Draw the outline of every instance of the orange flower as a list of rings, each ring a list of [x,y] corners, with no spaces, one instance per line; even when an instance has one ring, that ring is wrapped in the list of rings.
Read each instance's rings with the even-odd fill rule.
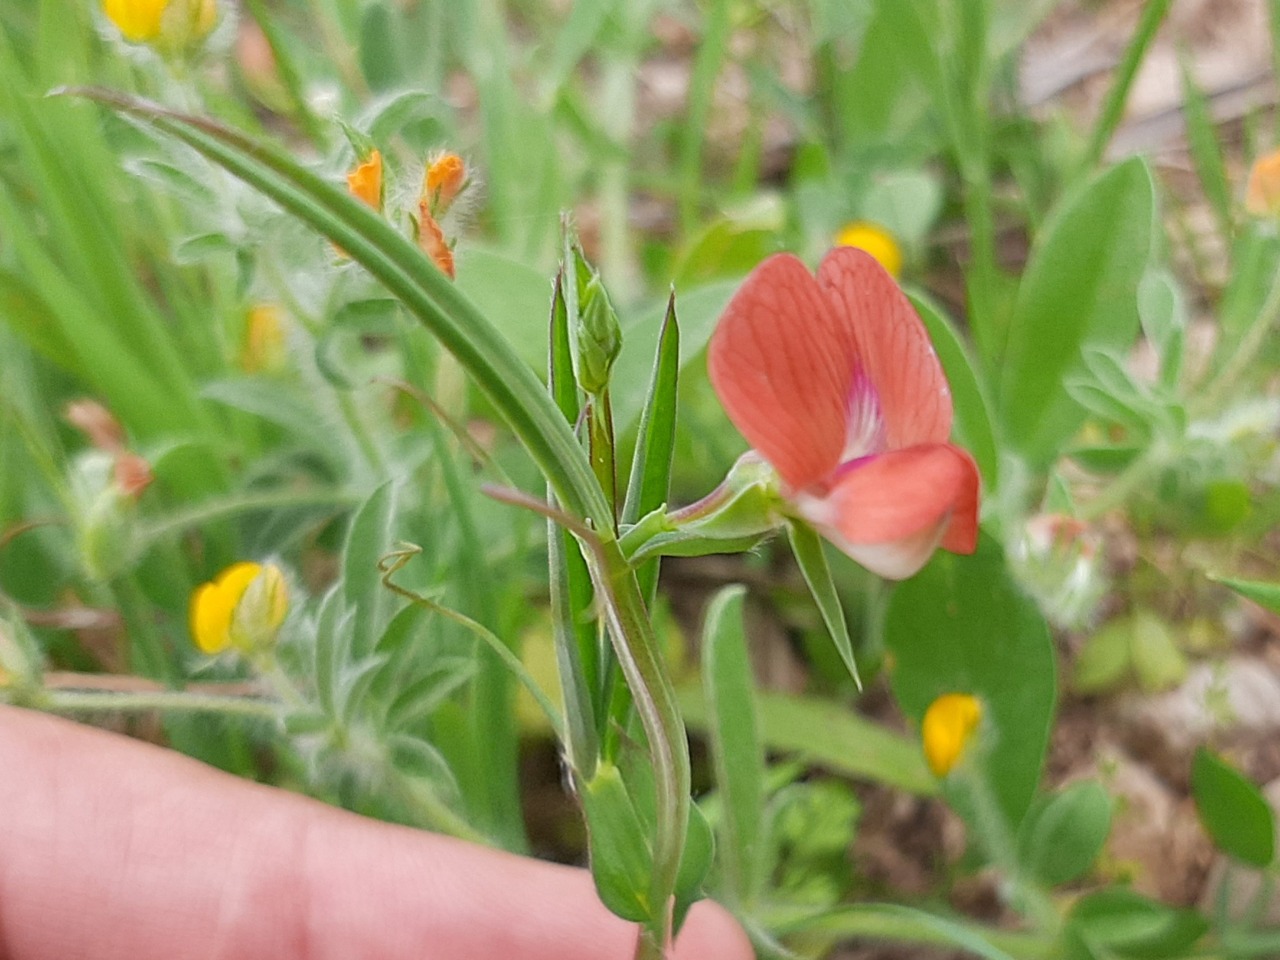
[[[445,152],[429,163],[424,176],[423,197],[429,204],[433,215],[438,218],[443,216],[467,183],[467,174],[464,162],[458,154]]]
[[[1249,213],[1258,216],[1274,216],[1280,213],[1280,149],[1257,159],[1251,169],[1247,183],[1245,205]]]
[[[114,484],[121,495],[136,501],[155,478],[150,463],[139,455],[121,449],[115,458],[113,468]]]
[[[64,409],[64,417],[68,423],[80,430],[96,448],[108,452],[116,452],[126,449],[124,428],[108,409],[100,403],[91,399],[83,398],[69,402]]]
[[[432,215],[427,197],[419,200],[419,216],[418,245],[444,274],[451,279],[455,279],[455,267],[452,249],[446,241],[442,229]]]
[[[869,253],[850,247],[836,247],[825,256],[816,277],[792,254],[774,255],[755,269],[729,303],[709,344],[709,376],[731,420],[780,477],[787,512],[805,521],[852,558],[880,576],[898,580],[916,573],[938,546],[957,553],[972,553],[978,534],[979,474],[971,454],[949,442],[953,413],[950,389],[922,322],[892,278]]]
[[[383,163],[380,151],[374,149],[358,166],[347,175],[348,188],[351,194],[379,212],[382,210],[383,198]]]

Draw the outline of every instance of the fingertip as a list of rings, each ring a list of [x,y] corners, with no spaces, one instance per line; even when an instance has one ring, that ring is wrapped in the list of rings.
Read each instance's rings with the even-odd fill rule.
[[[715,901],[703,900],[694,905],[675,943],[673,960],[752,960],[755,955],[750,941],[740,924],[727,909]]]

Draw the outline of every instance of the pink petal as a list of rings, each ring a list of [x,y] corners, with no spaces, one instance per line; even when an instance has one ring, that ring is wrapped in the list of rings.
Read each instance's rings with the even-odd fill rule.
[[[828,478],[839,463],[845,442],[851,391],[857,365],[856,348],[847,324],[835,315],[810,271],[793,255],[779,253],[757,266],[729,303],[709,344],[709,376],[731,420],[792,489],[801,489]]]
[[[850,327],[863,368],[878,397],[886,445],[890,450],[925,443],[944,443],[949,439],[953,410],[949,387],[926,330],[913,307],[894,280],[874,258],[860,249],[840,246],[828,252],[818,270],[818,283],[840,319]]]
[[[979,473],[971,456],[964,449],[948,444],[924,444],[869,457],[843,466],[836,483],[825,497],[800,493],[794,501],[798,511],[843,551],[879,575],[897,579],[912,575],[924,564],[937,546],[959,553],[972,553],[976,546],[979,497]]]

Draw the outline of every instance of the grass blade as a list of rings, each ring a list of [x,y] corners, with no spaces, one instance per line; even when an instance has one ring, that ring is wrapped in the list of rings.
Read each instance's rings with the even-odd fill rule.
[[[702,675],[708,711],[710,740],[717,785],[724,805],[724,842],[718,845],[723,861],[724,880],[734,901],[743,905],[753,901],[761,879],[762,862],[767,846],[764,835],[764,754],[759,736],[754,687],[743,624],[744,586],[734,585],[722,589],[712,600],[707,612],[702,643]]]

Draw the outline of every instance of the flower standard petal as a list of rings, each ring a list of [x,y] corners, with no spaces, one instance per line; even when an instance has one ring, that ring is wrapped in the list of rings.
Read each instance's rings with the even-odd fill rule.
[[[830,491],[823,495],[799,494],[794,502],[802,517],[810,521],[841,550],[879,575],[901,580],[917,572],[938,545],[957,553],[971,553],[977,544],[978,470],[971,456],[964,449],[948,444],[927,444],[891,451],[844,465]]]
[[[729,303],[710,342],[708,360],[709,377],[732,422],[792,489],[799,490],[828,478],[838,465],[846,440],[851,390],[857,369],[856,347],[848,324],[837,318],[810,271],[794,256],[779,253],[757,266]]]
[[[878,399],[888,450],[928,443],[946,443],[950,434],[953,410],[949,386],[923,323],[895,281],[868,252],[850,247],[838,247],[828,253],[819,267],[817,281],[835,316],[849,327],[845,335],[853,340],[858,357]]]

